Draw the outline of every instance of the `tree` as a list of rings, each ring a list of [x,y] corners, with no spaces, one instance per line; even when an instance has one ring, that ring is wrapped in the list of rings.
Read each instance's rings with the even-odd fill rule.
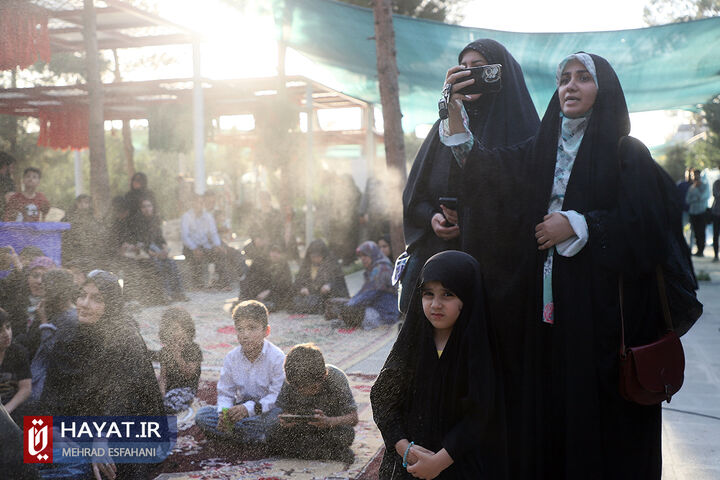
[[[720,15],[720,0],[649,0],[649,4],[644,7],[644,19],[647,24],[654,25],[669,23],[683,22],[716,16]]]
[[[688,147],[684,144],[678,144],[673,146],[668,150],[662,163],[664,168],[674,181],[678,181],[685,178],[684,177],[687,166],[687,161],[689,153]]]
[[[655,25],[665,23],[675,23],[701,19],[720,15],[720,0],[649,0],[649,4],[644,9],[644,21],[650,25]],[[708,128],[708,139],[695,142],[687,153],[687,165],[693,167],[720,167],[720,93],[701,106],[701,113],[694,116],[696,121]]]
[[[105,147],[104,112],[104,105],[96,27],[96,17],[93,0],[84,0],[83,19],[83,34],[86,52],[87,82],[89,105],[89,129],[90,189],[96,212],[106,212],[110,205],[110,189]]]
[[[462,19],[461,11],[468,2],[468,0],[456,0],[452,2],[433,0],[392,0],[392,13],[443,22],[449,22],[454,23]],[[368,8],[373,8],[376,0],[342,0],[343,2]]]
[[[401,197],[402,185],[406,178],[404,142],[402,126],[402,117],[399,99],[398,70],[396,58],[395,37],[392,23],[391,0],[375,0],[374,11],[377,66],[379,87],[381,99],[384,127],[384,142],[389,183],[388,194],[390,221],[390,232],[393,251],[399,252],[404,250],[405,244],[402,225]]]

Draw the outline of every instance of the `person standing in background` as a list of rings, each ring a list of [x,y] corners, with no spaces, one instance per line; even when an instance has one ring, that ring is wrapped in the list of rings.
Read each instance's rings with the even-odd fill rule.
[[[719,248],[718,242],[720,234],[720,178],[713,183],[712,194],[714,198],[710,216],[713,227],[713,243],[714,255],[713,262],[718,262],[719,260],[718,256]]]
[[[708,185],[702,178],[700,169],[694,169],[692,173],[692,183],[686,195],[686,201],[692,229],[695,239],[697,250],[694,255],[702,258],[706,242],[706,234],[705,234],[707,215],[707,204],[710,194]]]

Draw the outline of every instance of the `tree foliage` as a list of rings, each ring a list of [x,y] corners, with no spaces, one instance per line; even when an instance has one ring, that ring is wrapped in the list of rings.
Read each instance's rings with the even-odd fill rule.
[[[669,23],[683,22],[716,16],[720,15],[720,0],[650,0],[644,9],[644,21],[650,25],[655,25]]]
[[[393,13],[413,17],[426,19],[444,22],[455,23],[462,19],[461,11],[468,2],[468,0],[456,0],[452,2],[437,0],[392,0]],[[342,0],[343,2],[368,8],[372,8],[375,0]]]

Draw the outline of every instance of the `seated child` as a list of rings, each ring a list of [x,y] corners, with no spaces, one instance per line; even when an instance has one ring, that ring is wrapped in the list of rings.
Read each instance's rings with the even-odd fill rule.
[[[21,426],[23,414],[21,405],[30,397],[32,380],[29,360],[27,352],[23,347],[12,343],[12,329],[9,315],[0,307],[0,401],[16,423]]]
[[[164,347],[159,351],[159,357],[161,369],[159,380],[160,389],[164,396],[164,405],[167,413],[174,413],[186,410],[191,406],[197,392],[201,372],[202,352],[198,344],[194,342],[195,332],[195,326],[192,318],[185,308],[173,307],[168,309],[162,314],[159,330],[159,337]]]
[[[37,191],[41,177],[41,171],[34,167],[27,167],[23,173],[23,181],[24,191],[14,193],[7,201],[3,217],[3,221],[8,222],[43,222],[50,209],[50,203],[42,192]]]
[[[271,443],[280,454],[293,457],[337,460],[349,463],[354,462],[354,455],[350,447],[354,439],[354,427],[358,422],[357,408],[345,374],[335,366],[325,364],[322,353],[314,344],[301,344],[293,347],[287,356],[284,367],[286,378],[276,404],[282,411],[271,431]]]
[[[268,426],[275,422],[278,411],[274,406],[284,380],[283,364],[285,356],[281,350],[265,338],[270,334],[267,308],[260,302],[252,300],[239,303],[231,312],[237,334],[239,346],[228,353],[224,360],[217,387],[217,406],[206,407],[199,410],[196,417],[196,424],[207,433],[220,437],[233,439],[246,443],[264,443]]]
[[[506,478],[506,446],[503,440],[504,426],[502,411],[497,409],[502,393],[497,382],[485,313],[479,263],[468,254],[451,250],[434,255],[425,263],[419,278],[419,286],[413,294],[406,321],[371,391],[371,402],[375,421],[383,437],[386,447],[379,473],[379,479],[441,478],[446,479],[487,479]]]

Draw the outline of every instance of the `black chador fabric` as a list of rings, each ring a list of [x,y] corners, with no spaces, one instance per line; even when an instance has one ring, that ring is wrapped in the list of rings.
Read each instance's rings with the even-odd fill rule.
[[[330,284],[331,290],[325,295],[329,297],[348,297],[349,295],[345,279],[340,266],[337,261],[330,254],[330,250],[323,240],[317,239],[309,244],[303,262],[300,267],[293,286],[294,292],[297,295],[302,288],[307,288],[312,295],[320,295],[322,286],[326,284]],[[321,264],[317,267],[317,275],[313,280],[312,273],[311,254],[316,254],[322,256],[323,260]]]
[[[380,478],[412,478],[402,465],[402,459],[395,451],[395,444],[403,438],[436,452],[445,448],[455,462],[436,478],[479,479],[505,479],[504,426],[502,422],[502,386],[496,371],[491,339],[486,324],[480,274],[477,262],[467,254],[456,251],[445,251],[431,257],[423,267],[418,284],[437,280],[463,300],[461,313],[440,358],[433,339],[433,329],[422,310],[420,289],[415,290],[407,319],[371,391],[373,414],[387,447],[380,471]]]
[[[618,276],[622,273],[625,283],[625,311],[626,343],[632,347],[658,339],[660,312],[654,268],[667,254],[667,234],[680,235],[680,206],[673,199],[675,188],[667,174],[654,162],[644,144],[627,136],[630,126],[624,94],[614,71],[605,59],[591,54],[597,73],[598,93],[585,134],[573,166],[562,209],[576,211],[585,216],[589,229],[589,241],[573,258],[555,254],[552,279],[555,315],[554,326],[542,323],[542,269],[548,253],[538,251],[533,230],[547,212],[554,179],[560,121],[558,93],[554,95],[546,111],[537,138],[517,148],[489,151],[475,146],[465,168],[465,182],[502,175],[506,181],[496,192],[500,201],[514,202],[518,214],[506,218],[504,228],[521,228],[523,249],[507,254],[518,255],[516,273],[534,278],[532,301],[524,305],[528,312],[520,326],[527,334],[514,343],[500,346],[505,353],[522,359],[524,376],[506,376],[506,392],[518,394],[507,407],[513,411],[508,439],[520,447],[512,451],[513,477],[524,479],[661,479],[661,414],[659,406],[639,406],[621,399],[618,392],[618,357],[620,338]],[[501,331],[505,318],[493,318],[493,327]]]
[[[403,195],[404,216],[403,220],[405,240],[408,250],[418,256],[409,266],[402,283],[412,289],[420,269],[426,259],[438,251],[460,248],[460,239],[445,241],[436,236],[430,225],[430,220],[435,213],[441,212],[439,200],[440,196],[457,197],[461,196],[459,180],[461,173],[450,149],[440,142],[438,130],[439,120],[433,127],[416,155]],[[502,90],[495,94],[484,95],[478,101],[466,104],[472,133],[481,144],[488,148],[514,145],[527,139],[536,133],[539,120],[526,86],[521,67],[504,47],[494,40],[482,39],[471,43],[462,50],[458,62],[468,50],[479,51],[491,64],[498,63],[503,65]],[[477,231],[473,224],[474,212],[469,204],[462,202],[460,207],[464,214],[460,222],[462,238]],[[492,212],[487,213],[489,219]]]

